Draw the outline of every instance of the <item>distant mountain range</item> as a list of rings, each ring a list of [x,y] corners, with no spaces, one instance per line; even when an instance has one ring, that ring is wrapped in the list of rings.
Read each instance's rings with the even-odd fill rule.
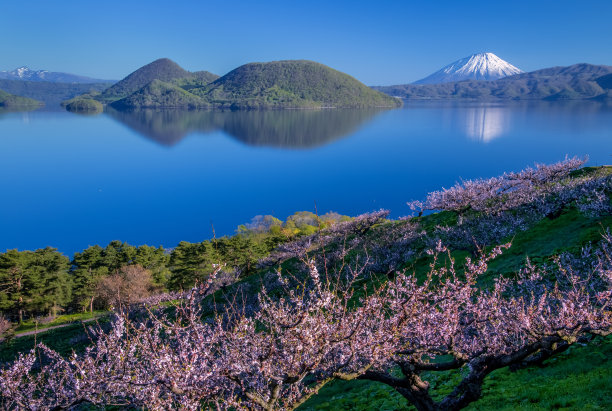
[[[61,101],[67,109],[83,111],[101,111],[104,105],[112,105],[115,109],[168,108],[184,109],[205,108],[239,109],[284,108],[331,108],[397,107],[402,104],[400,99],[491,100],[501,99],[562,100],[593,99],[612,102],[612,66],[581,64],[565,67],[554,67],[526,73],[491,53],[479,53],[459,60],[414,84],[368,87],[348,75],[316,62],[304,60],[280,61],[244,64],[221,77],[208,71],[188,72],[170,59],[160,59],[144,66],[112,85],[107,81],[69,74],[48,72],[44,70],[34,71],[24,67],[11,71],[0,72],[0,89],[12,96],[7,101],[14,103],[17,96],[38,100],[48,107],[57,107]]]
[[[374,87],[373,88],[392,96],[407,99],[466,99],[485,100],[508,99],[522,100],[526,99],[535,100],[566,100],[595,99],[608,100],[612,98],[612,66],[584,64],[583,63],[565,67],[556,67],[518,74],[491,81],[472,80],[434,84],[410,84]]]
[[[110,84],[115,83],[115,80],[104,80],[91,78],[72,74],[57,72],[52,72],[45,70],[32,70],[25,66],[9,71],[0,71],[0,90],[14,95],[36,100],[51,108],[58,107],[61,102],[82,94],[90,92],[99,92],[109,87]]]
[[[190,73],[169,59],[159,59],[135,71],[100,94],[89,93],[80,97],[112,105],[116,109],[160,108],[220,108],[243,109],[276,108],[311,108],[334,107],[340,108],[375,107],[396,107],[401,105],[401,101],[371,89],[350,76],[318,63],[304,60],[252,63],[241,66],[221,77],[205,71]]]
[[[0,71],[0,79],[7,80],[16,80],[38,82],[69,83],[83,84],[86,83],[106,83],[110,84],[115,83],[115,80],[105,80],[97,79],[71,74],[59,72],[52,72],[45,70],[32,70],[26,66],[24,66],[10,71]]]
[[[108,88],[109,83],[57,83],[42,81],[4,80],[0,79],[0,89],[11,94],[34,99],[43,102],[47,108],[59,108],[61,102],[72,98],[79,95],[93,91],[99,92]]]
[[[490,52],[486,52],[472,55],[456,61],[444,67],[440,70],[425,78],[415,82],[414,84],[435,84],[471,80],[496,80],[505,77],[522,73],[524,72]]]

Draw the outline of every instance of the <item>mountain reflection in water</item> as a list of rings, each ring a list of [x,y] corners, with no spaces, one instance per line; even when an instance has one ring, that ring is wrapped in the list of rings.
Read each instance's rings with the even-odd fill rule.
[[[154,110],[150,109],[123,111],[107,108],[106,114],[142,135],[160,144],[170,146],[175,145],[191,133],[210,133],[219,130],[244,143],[254,146],[266,146],[286,148],[311,148],[323,145],[351,134],[383,110],[379,109],[282,110],[250,111],[179,110]]]
[[[485,106],[466,109],[464,120],[465,124],[463,128],[468,137],[479,142],[487,143],[496,138],[503,136],[504,133],[507,132],[510,124],[510,113],[507,109],[499,107],[488,107]]]
[[[533,129],[542,126],[549,132],[555,130],[560,133],[571,131],[577,138],[587,130],[596,126],[595,122],[600,122],[611,112],[612,104],[605,102],[576,100],[572,101],[518,101],[496,102],[410,101],[405,101],[405,109],[427,110],[433,113],[437,113],[438,119],[429,119],[433,123],[440,121],[447,133],[462,135],[473,141],[486,144],[506,136],[516,138],[516,130],[525,129]]]

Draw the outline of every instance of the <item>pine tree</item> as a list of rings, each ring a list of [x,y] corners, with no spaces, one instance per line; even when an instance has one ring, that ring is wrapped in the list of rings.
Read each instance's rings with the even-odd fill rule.
[[[80,253],[75,253],[72,263],[72,280],[74,284],[73,293],[73,304],[84,311],[88,308],[92,313],[97,294],[96,290],[99,283],[109,272],[108,267],[104,266],[103,254],[103,250],[99,245],[89,247]]]
[[[195,243],[181,242],[172,252],[169,263],[172,271],[172,273],[169,279],[168,287],[173,290],[184,290],[190,288],[197,282],[203,282],[213,270],[213,264],[218,264],[220,259],[214,243],[210,241],[205,241],[201,243]]]
[[[8,250],[7,252],[0,254],[0,310],[7,313],[12,317],[22,323],[25,310],[25,279],[27,275],[26,269],[31,252],[20,252],[16,250]]]

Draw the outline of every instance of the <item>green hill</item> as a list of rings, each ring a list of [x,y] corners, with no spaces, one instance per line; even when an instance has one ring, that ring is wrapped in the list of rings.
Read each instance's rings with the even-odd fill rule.
[[[20,108],[33,108],[45,105],[41,102],[30,98],[13,95],[4,91],[0,90],[0,107],[9,109]]]
[[[171,60],[166,58],[156,60],[142,67],[132,73],[103,92],[98,99],[103,102],[112,102],[126,97],[142,88],[154,80],[159,80],[163,82],[167,82],[178,81],[178,84],[188,84],[193,83],[201,86],[217,78],[217,75],[207,72],[202,72],[190,73]]]
[[[612,72],[612,66],[580,64],[564,67],[554,67],[508,77],[494,81],[467,81],[437,84],[412,84],[378,87],[373,88],[389,95],[409,99],[479,99],[484,100],[507,99],[553,100],[584,99],[598,98],[606,95],[605,88],[610,80],[605,78]]]
[[[203,98],[215,107],[228,108],[319,108],[326,107],[347,108],[370,107],[398,107],[401,102],[375,91],[348,75],[315,62],[302,60],[294,61],[278,61],[266,63],[252,63],[241,66],[206,86],[192,89],[191,92]]]

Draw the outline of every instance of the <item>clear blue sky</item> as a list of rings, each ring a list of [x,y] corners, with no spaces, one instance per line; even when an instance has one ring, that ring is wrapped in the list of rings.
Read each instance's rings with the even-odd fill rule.
[[[244,63],[288,59],[306,59],[315,60],[350,74],[369,85],[399,84],[417,80],[453,61],[475,52],[490,51],[526,71],[581,62],[612,65],[612,1],[494,1],[330,1],[205,1],[109,0],[92,2],[84,0],[30,0],[26,1],[3,1],[0,7],[0,70],[9,70],[25,64],[31,68],[66,72],[100,78],[119,79],[159,57],[169,57],[190,71],[208,70],[221,75]]]

